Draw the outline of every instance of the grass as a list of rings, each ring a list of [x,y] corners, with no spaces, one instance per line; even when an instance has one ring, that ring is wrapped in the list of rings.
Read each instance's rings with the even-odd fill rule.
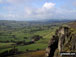
[[[3,33],[3,35],[2,36],[0,35],[0,40],[5,41],[8,40],[8,41],[14,40],[14,41],[22,41],[25,40],[27,42],[31,41],[31,37],[35,35],[39,35],[43,37],[43,39],[41,39],[39,41],[36,41],[36,43],[35,44],[25,45],[23,47],[22,45],[16,46],[16,48],[18,48],[19,51],[26,52],[26,51],[28,49],[28,50],[37,50],[37,49],[42,50],[45,49],[48,46],[48,42],[50,40],[51,37],[54,33],[57,28],[57,27],[55,27],[53,29],[51,28],[50,29],[38,30],[38,28],[32,27],[32,28],[24,28],[19,30],[19,29],[17,31],[13,31],[11,30],[11,31],[8,30],[7,31],[0,31],[0,33]],[[0,43],[0,52],[2,52],[8,50],[14,47],[10,45],[14,43]],[[14,35],[16,36],[16,39],[11,36]],[[27,37],[27,39],[24,39],[24,37]],[[31,31],[34,31],[34,32],[31,32]],[[6,36],[3,36],[3,35],[6,35]],[[11,32],[11,34],[9,32]],[[4,47],[4,48],[3,47]],[[3,48],[3,49],[2,49]],[[2,50],[1,49],[2,49]]]
[[[15,43],[0,43],[0,47],[9,46]]]
[[[53,30],[49,29],[49,30],[35,31],[37,32],[31,34],[29,33],[23,33],[20,31],[15,32],[11,33],[17,36],[16,37],[19,39],[16,41],[20,41],[25,39],[23,37],[27,37],[29,38],[24,40],[28,41],[27,42],[31,40],[30,37],[34,35],[38,35],[43,36],[43,39],[41,39],[34,44],[21,46],[17,46],[16,49],[17,47],[19,51],[23,51],[24,53],[27,49],[30,50],[35,50],[40,49],[40,50],[44,49],[48,46],[48,42],[53,34],[54,34],[55,29]],[[7,47],[10,47],[10,45],[12,49],[12,46],[11,45],[12,43],[0,43],[0,48],[4,47],[6,48],[3,50],[2,48],[3,52],[5,50],[7,50],[9,49],[5,47]],[[7,39],[11,40],[13,40],[11,39],[16,40],[14,39],[12,37],[12,39],[10,38],[7,37],[6,39],[2,38],[2,40],[9,40]]]
[[[51,37],[54,33],[56,29],[51,30],[51,29],[48,30],[43,31],[39,31],[33,34],[35,35],[39,35],[43,36],[43,39],[41,39],[34,44],[23,46],[19,46],[17,47],[19,51],[26,51],[27,49],[30,50],[34,50],[41,49],[39,50],[44,49],[48,46],[48,41],[49,41]]]
[[[39,50],[41,51],[30,52],[18,55],[14,55],[13,57],[45,57],[45,51],[43,50]],[[9,55],[9,57],[10,57],[10,56]]]
[[[11,45],[15,43],[0,43],[0,53],[1,53],[8,50],[12,49],[13,46]]]
[[[27,49],[30,50],[35,50],[40,49],[38,50],[45,49],[47,46],[47,44],[30,44],[32,45],[22,46],[17,46],[16,49],[17,47],[19,51],[25,51],[25,53]]]
[[[4,53],[3,52],[11,50],[13,48],[7,48],[5,49],[0,49],[0,53]]]

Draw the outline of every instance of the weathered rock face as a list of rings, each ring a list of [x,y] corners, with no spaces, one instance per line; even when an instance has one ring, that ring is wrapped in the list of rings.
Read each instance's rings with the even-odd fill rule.
[[[60,27],[57,31],[56,29],[55,36],[54,34],[49,42],[48,48],[46,50],[46,56],[49,57],[63,57],[61,56],[60,56],[60,52],[76,52],[76,35],[72,33],[71,29],[68,27]]]

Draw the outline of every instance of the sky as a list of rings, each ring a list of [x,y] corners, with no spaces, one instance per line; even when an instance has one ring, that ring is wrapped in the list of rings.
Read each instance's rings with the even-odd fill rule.
[[[56,19],[61,19],[59,20],[66,19],[76,19],[76,0],[0,0],[0,20],[41,20]]]

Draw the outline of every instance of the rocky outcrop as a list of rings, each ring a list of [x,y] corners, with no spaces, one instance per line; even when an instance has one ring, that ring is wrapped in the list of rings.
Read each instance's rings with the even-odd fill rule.
[[[72,33],[72,32],[71,28],[64,26],[66,27],[60,27],[60,28],[56,30],[55,35],[54,34],[49,42],[48,47],[47,49],[46,47],[46,56],[49,57],[63,57],[59,55],[61,54],[59,53],[64,52],[76,52],[76,35]]]

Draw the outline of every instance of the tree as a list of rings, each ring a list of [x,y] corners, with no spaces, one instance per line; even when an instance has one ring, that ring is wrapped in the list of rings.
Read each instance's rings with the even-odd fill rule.
[[[16,35],[12,35],[13,38],[16,39]]]
[[[24,37],[24,39],[27,39],[27,37]]]
[[[36,35],[32,36],[32,38],[33,40],[37,41],[43,38],[43,37],[39,35]]]

